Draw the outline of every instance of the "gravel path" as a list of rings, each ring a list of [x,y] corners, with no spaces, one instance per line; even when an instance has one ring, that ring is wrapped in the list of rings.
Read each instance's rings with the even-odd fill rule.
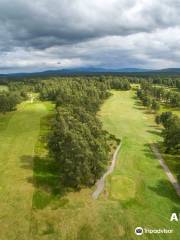
[[[180,197],[180,186],[177,180],[173,175],[168,167],[165,163],[159,151],[155,145],[153,144],[150,145],[152,150],[158,159],[160,163],[160,164],[164,170],[169,180],[172,184],[174,188],[175,189],[178,196]]]
[[[115,167],[116,162],[118,153],[120,149],[122,144],[122,139],[121,142],[116,149],[114,153],[112,158],[112,162],[107,171],[97,182],[96,185],[97,187],[95,191],[93,192],[92,197],[93,199],[97,199],[102,192],[104,188],[105,184],[105,178],[112,173]]]

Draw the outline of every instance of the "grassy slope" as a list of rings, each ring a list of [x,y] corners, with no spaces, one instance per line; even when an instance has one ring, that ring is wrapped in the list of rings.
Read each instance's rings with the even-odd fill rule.
[[[15,239],[26,240],[29,236],[29,228],[31,213],[32,196],[33,192],[32,177],[32,173],[33,155],[34,147],[38,137],[40,126],[40,118],[48,113],[43,103],[35,103],[31,104],[27,102],[20,105],[17,111],[9,113],[5,115],[0,115],[0,227],[0,240],[11,240]]]
[[[145,109],[138,105],[133,97],[133,92],[114,92],[113,96],[105,102],[100,113],[105,129],[119,137],[123,137],[123,144],[114,174],[108,179],[106,190],[97,201],[91,200],[92,189],[83,189],[79,192],[64,192],[60,185],[55,165],[44,155],[44,146],[38,143],[36,151],[39,157],[34,167],[36,183],[36,190],[34,194],[33,209],[33,218],[31,232],[33,240],[100,240],[131,240],[136,239],[134,232],[134,227],[139,226],[152,227],[157,228],[161,227],[172,228],[176,231],[176,234],[168,236],[164,235],[151,236],[147,235],[142,236],[141,239],[178,239],[178,223],[170,224],[169,219],[171,213],[175,211],[180,212],[180,207],[179,200],[176,195],[174,190],[165,175],[158,162],[149,149],[148,144],[161,139],[159,135],[159,130],[153,122],[154,115],[145,114]],[[42,125],[42,136],[44,131]]]

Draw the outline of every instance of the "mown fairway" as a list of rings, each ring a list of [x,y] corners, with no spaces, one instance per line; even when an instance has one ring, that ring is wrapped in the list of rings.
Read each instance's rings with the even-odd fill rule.
[[[33,189],[32,179],[33,173],[32,169],[34,148],[39,134],[41,116],[42,117],[47,114],[47,109],[43,103],[31,103],[25,102],[19,106],[18,110],[4,115],[0,115],[0,240],[13,240],[17,239],[21,240],[25,240],[29,239],[29,233],[31,218],[31,212]]]
[[[140,238],[145,239],[179,239],[178,236],[180,233],[178,223],[170,223],[169,219],[172,212],[180,212],[180,199],[178,199],[174,190],[166,177],[157,160],[150,151],[149,144],[161,140],[159,133],[159,129],[154,125],[153,115],[146,113],[146,110],[141,107],[135,98],[133,92],[129,91],[130,92],[114,92],[112,97],[105,103],[102,109],[101,114],[105,129],[119,137],[123,136],[123,144],[115,172],[109,180],[107,184],[111,199],[119,203],[116,214],[119,214],[119,222],[123,227],[127,235],[124,239],[135,239],[133,231],[136,226],[139,226],[153,228],[170,228],[174,229],[175,234],[166,235],[164,234],[151,236],[147,234]],[[120,214],[120,208],[122,212]]]

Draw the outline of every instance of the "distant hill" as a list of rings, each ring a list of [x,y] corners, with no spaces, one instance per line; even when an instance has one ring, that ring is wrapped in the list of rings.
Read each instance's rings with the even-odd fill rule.
[[[50,70],[39,72],[24,73],[22,72],[18,73],[4,74],[0,74],[0,77],[22,77],[41,76],[51,76],[66,75],[87,74],[91,74],[98,73],[96,74],[105,73],[112,73],[117,74],[115,73],[126,74],[136,74],[140,73],[145,74],[175,74],[179,75],[180,73],[180,68],[168,68],[156,70],[147,69],[135,68],[110,68],[103,68],[87,67],[84,67],[80,68],[72,68],[66,69]]]
[[[180,74],[180,68],[165,68],[167,69],[156,70],[155,72],[165,73],[169,73]]]

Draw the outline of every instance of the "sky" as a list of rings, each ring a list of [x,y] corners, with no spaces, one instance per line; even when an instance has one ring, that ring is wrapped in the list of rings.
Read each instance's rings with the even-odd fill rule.
[[[180,67],[180,0],[50,0],[33,0],[29,1],[23,0],[0,0],[0,73],[27,72],[41,71],[49,69],[55,69],[83,67],[126,68],[136,68],[157,69],[173,67]]]

